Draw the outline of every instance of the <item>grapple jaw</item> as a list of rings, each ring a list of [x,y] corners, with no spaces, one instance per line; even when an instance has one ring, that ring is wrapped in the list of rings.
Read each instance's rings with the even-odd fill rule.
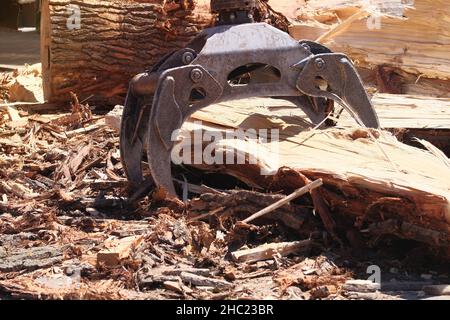
[[[182,125],[186,119],[196,111],[214,103],[251,97],[271,97],[289,100],[301,108],[314,124],[321,124],[333,110],[332,101],[336,101],[349,111],[358,122],[368,127],[379,128],[378,119],[358,74],[351,62],[345,55],[332,52],[320,44],[308,41],[296,41],[286,34],[264,23],[253,23],[230,26],[221,26],[205,30],[185,48],[168,55],[151,70],[135,77],[131,82],[125,105],[120,143],[123,166],[131,183],[137,185],[143,181],[141,162],[142,153],[146,148],[149,167],[155,184],[176,197],[171,175],[171,152],[176,139],[173,135]]]
[[[300,72],[297,82],[297,87],[299,91],[308,96],[328,98],[338,103],[348,111],[359,124],[368,127],[379,128],[379,121],[368,96],[362,84],[362,82],[355,68],[346,55],[337,53],[325,53],[315,55],[304,60],[295,66]],[[323,82],[327,84],[326,90],[322,89],[317,83]]]

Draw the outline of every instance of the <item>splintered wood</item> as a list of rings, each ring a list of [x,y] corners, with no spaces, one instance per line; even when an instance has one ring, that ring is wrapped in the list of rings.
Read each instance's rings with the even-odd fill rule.
[[[246,223],[250,223],[252,221],[280,208],[289,202],[321,186],[323,183],[321,179],[319,179],[297,190],[290,195],[267,207],[251,216],[247,218],[242,222]]]
[[[142,235],[140,236],[133,236],[121,239],[110,239],[104,242],[107,248],[97,253],[97,265],[101,266],[102,265],[109,267],[113,267],[118,266],[123,259],[128,258],[131,252],[138,246],[139,246],[144,239]]]
[[[284,190],[293,190],[304,185],[301,174],[312,180],[322,178],[324,185],[319,191],[331,209],[335,220],[349,220],[361,229],[369,228],[370,232],[381,235],[391,233],[403,238],[416,240],[448,250],[450,243],[449,225],[450,221],[450,171],[446,160],[428,151],[404,145],[387,131],[373,131],[370,135],[366,129],[344,129],[304,130],[311,127],[300,117],[294,117],[295,111],[289,107],[283,107],[279,101],[253,99],[244,102],[224,103],[206,108],[193,115],[193,120],[185,126],[188,135],[195,129],[223,132],[228,128],[280,129],[280,140],[276,148],[267,144],[255,146],[251,144],[261,144],[260,140],[248,140],[245,145],[237,145],[234,140],[223,139],[216,143],[223,152],[235,153],[237,149],[254,150],[265,148],[266,152],[255,154],[257,164],[244,166],[218,165],[211,167],[201,165],[197,167],[207,170],[213,170],[228,173],[256,187],[265,188],[275,185]],[[262,168],[266,172],[274,172],[273,176],[260,177]],[[278,158],[278,162],[270,161]],[[201,119],[202,123],[194,122]]]

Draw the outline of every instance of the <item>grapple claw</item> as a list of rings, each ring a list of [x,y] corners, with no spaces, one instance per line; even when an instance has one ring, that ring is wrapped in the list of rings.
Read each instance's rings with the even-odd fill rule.
[[[143,180],[141,161],[142,154],[144,150],[144,140],[147,133],[147,121],[149,114],[148,107],[146,107],[145,102],[136,97],[130,89],[127,96],[121,123],[120,140],[120,150],[123,168],[130,183],[135,186],[139,185]]]
[[[148,126],[147,143],[147,151],[149,162],[150,171],[154,180],[157,185],[164,188],[170,194],[176,196],[175,188],[174,188],[171,175],[171,152],[177,137],[173,136],[177,129],[180,129],[183,123],[192,113],[213,103],[222,95],[222,88],[218,82],[201,66],[191,65],[172,69],[165,71],[161,76],[154,98],[152,109]],[[177,87],[177,81],[183,83],[183,86]],[[201,94],[201,96],[193,96],[195,92]]]
[[[379,128],[379,121],[361,80],[355,68],[346,55],[337,53],[327,53],[316,55],[308,58],[294,66],[301,70],[297,82],[297,86],[298,90],[307,95],[315,97],[321,97],[331,99],[342,105],[360,124],[373,128]],[[325,80],[328,86],[327,90],[321,89],[318,82]]]
[[[326,120],[333,107],[332,99],[343,105],[360,122],[369,127],[379,127],[378,119],[356,71],[349,59],[344,54],[335,54],[323,45],[309,41],[296,41],[287,34],[265,23],[246,23],[249,16],[248,8],[253,8],[254,1],[240,0],[233,0],[233,9],[219,13],[220,24],[216,27],[203,30],[186,48],[170,54],[148,72],[135,77],[130,85],[123,117],[121,137],[121,154],[125,170],[130,181],[137,184],[143,181],[141,166],[141,156],[143,148],[147,149],[149,167],[155,184],[167,190],[171,195],[176,196],[171,175],[171,153],[176,139],[174,135],[184,122],[192,113],[213,103],[252,97],[273,97],[291,101],[301,108],[315,125]],[[235,23],[230,26],[223,22]]]
[[[120,149],[122,164],[126,175],[132,186],[136,187],[144,181],[141,162],[142,154],[146,146],[147,138],[149,130],[148,124],[151,113],[151,109],[153,102],[153,98],[160,75],[162,71],[189,63],[186,59],[186,53],[190,55],[193,60],[195,57],[195,52],[191,49],[183,49],[178,51],[172,52],[163,57],[160,62],[153,66],[149,72],[145,72],[137,75],[131,80],[125,103],[121,124],[120,139]]]

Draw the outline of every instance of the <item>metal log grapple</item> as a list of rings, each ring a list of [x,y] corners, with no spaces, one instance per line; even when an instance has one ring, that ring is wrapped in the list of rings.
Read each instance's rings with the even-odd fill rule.
[[[362,125],[378,129],[379,121],[355,67],[346,55],[332,52],[323,45],[310,41],[296,41],[287,34],[265,23],[257,23],[252,20],[257,0],[211,0],[211,10],[218,15],[216,26],[203,31],[188,44],[186,48],[168,54],[149,70],[135,76],[130,84],[121,125],[120,148],[123,165],[129,181],[136,186],[143,182],[141,159],[143,151],[147,150],[148,162],[155,185],[163,188],[176,197],[171,174],[171,151],[175,142],[171,140],[172,133],[181,127],[184,121],[197,110],[215,103],[251,97],[274,97],[290,101],[302,109],[314,124],[322,123],[334,109],[334,101],[341,105]]]

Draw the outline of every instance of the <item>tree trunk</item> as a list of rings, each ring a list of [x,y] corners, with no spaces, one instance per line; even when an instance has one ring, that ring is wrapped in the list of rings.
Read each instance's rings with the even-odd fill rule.
[[[162,0],[142,0],[138,2],[127,0],[109,0],[105,1],[95,0],[43,0],[41,27],[41,53],[44,93],[45,99],[52,102],[69,100],[69,91],[75,92],[81,100],[89,98],[89,102],[107,101],[111,103],[123,103],[130,78],[157,62],[163,55],[182,47],[203,28],[211,24],[212,18],[208,12],[195,9],[194,1],[185,1],[169,2]]]
[[[129,80],[134,76],[159,61],[161,57],[168,53],[183,47],[204,28],[213,25],[213,17],[209,11],[209,0],[177,0],[173,1],[157,0],[43,0],[41,28],[41,53],[44,96],[49,102],[68,101],[70,91],[74,92],[83,100],[89,97],[89,102],[107,102],[111,104],[123,103]],[[260,0],[255,13],[255,20],[269,23],[287,32],[289,23],[283,14],[274,11],[265,0]],[[79,13],[79,27],[77,23],[77,13]]]

